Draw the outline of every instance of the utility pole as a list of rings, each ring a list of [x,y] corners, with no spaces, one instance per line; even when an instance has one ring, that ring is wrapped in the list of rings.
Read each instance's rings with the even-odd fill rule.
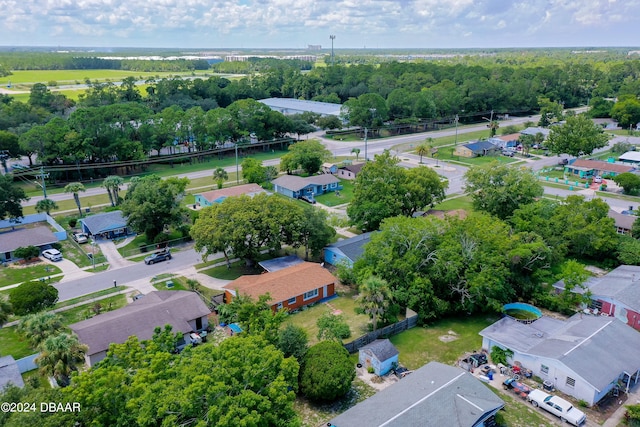
[[[459,116],[460,115],[456,114],[455,119],[455,139],[454,146],[457,146],[458,132],[458,128]]]
[[[367,140],[368,130],[366,126],[364,129],[364,137],[365,149],[365,153],[364,158],[365,156],[365,162],[368,162],[367,145]]]
[[[330,35],[331,43],[331,63],[333,67],[335,65],[334,58],[334,41],[336,37],[335,35]]]
[[[42,183],[40,184],[43,190],[43,193],[44,199],[47,199],[46,187],[46,183],[45,179],[49,177],[49,174],[44,172],[44,167],[40,167],[40,172],[36,177],[36,178],[41,179]]]
[[[239,184],[239,177],[238,160],[238,145],[236,142],[235,147],[235,152],[236,168],[236,172],[237,184]]]

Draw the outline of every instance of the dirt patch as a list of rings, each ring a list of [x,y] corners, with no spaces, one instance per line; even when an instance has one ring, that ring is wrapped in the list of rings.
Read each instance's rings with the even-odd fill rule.
[[[358,378],[368,385],[377,390],[381,390],[398,381],[398,379],[395,374],[390,373],[383,376],[379,376],[368,372],[364,366],[356,369],[356,374]]]
[[[441,335],[439,338],[440,341],[445,342],[445,343],[454,341],[458,339],[458,335],[455,331],[449,330],[445,335]]]

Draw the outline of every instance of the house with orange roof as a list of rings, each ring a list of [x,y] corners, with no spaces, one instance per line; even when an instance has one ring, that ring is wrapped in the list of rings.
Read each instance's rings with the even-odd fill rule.
[[[289,310],[294,310],[320,301],[330,297],[334,296],[337,279],[319,263],[304,262],[293,266],[276,271],[257,275],[248,275],[242,276],[224,286],[225,292],[225,302],[230,303],[234,297],[241,295],[247,295],[256,300],[261,296],[267,294],[271,297],[270,304],[274,310],[285,308]]]
[[[253,195],[266,192],[262,187],[257,184],[243,184],[245,185],[240,185],[206,192],[195,195],[195,204],[194,208],[199,208],[211,206],[214,204],[220,203],[228,197],[238,196],[246,194],[252,197]]]

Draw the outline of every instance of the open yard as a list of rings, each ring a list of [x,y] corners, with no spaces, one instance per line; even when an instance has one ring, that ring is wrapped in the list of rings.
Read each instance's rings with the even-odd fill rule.
[[[331,192],[316,196],[316,200],[320,203],[324,205],[332,207],[350,202],[353,196],[353,191],[354,185],[353,181],[349,180],[340,180],[340,185],[344,186],[342,189],[336,192]]]
[[[328,311],[341,314],[349,326],[351,333],[351,337],[344,341],[348,342],[368,332],[369,319],[367,315],[355,313],[356,303],[352,293],[346,293],[325,303],[318,304],[314,306],[290,315],[286,321],[307,330],[310,346],[318,341],[317,338],[318,329],[316,323],[318,318],[323,314]]]
[[[61,273],[61,270],[57,267],[41,261],[33,264],[21,265],[14,263],[4,267],[0,267],[0,288],[11,285],[28,281],[47,277]]]
[[[100,306],[100,313],[114,310],[123,307],[128,304],[125,294],[119,294],[99,301],[86,304],[64,311],[58,313],[62,318],[65,325],[76,323],[94,316],[96,313],[94,309],[98,303]]]
[[[410,369],[416,369],[431,361],[437,361],[448,364],[452,364],[467,351],[480,350],[482,339],[477,333],[497,320],[497,316],[479,315],[480,316],[464,317],[453,319],[443,319],[424,327],[418,326],[390,338],[392,342],[399,350],[399,362]]]
[[[472,200],[470,196],[460,196],[462,197],[457,197],[446,200],[439,204],[435,205],[433,209],[438,210],[454,210],[461,209],[469,211],[473,211],[473,204]]]
[[[30,344],[26,338],[16,332],[16,326],[4,327],[0,329],[0,356],[5,356],[9,355],[13,356],[16,360],[30,355],[36,353],[36,350],[32,348]]]

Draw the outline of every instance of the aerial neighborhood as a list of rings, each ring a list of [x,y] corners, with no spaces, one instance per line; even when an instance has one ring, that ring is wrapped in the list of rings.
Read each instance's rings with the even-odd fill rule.
[[[637,52],[608,48],[586,54],[569,49],[499,50],[491,54],[475,48],[435,57],[353,50],[336,53],[315,45],[294,54],[232,54],[219,60],[198,52],[181,58],[111,57],[92,51],[0,51],[0,261],[0,425],[95,426],[421,426],[484,427],[507,426],[640,426],[640,143],[640,59]],[[76,69],[93,77],[80,82]]]

